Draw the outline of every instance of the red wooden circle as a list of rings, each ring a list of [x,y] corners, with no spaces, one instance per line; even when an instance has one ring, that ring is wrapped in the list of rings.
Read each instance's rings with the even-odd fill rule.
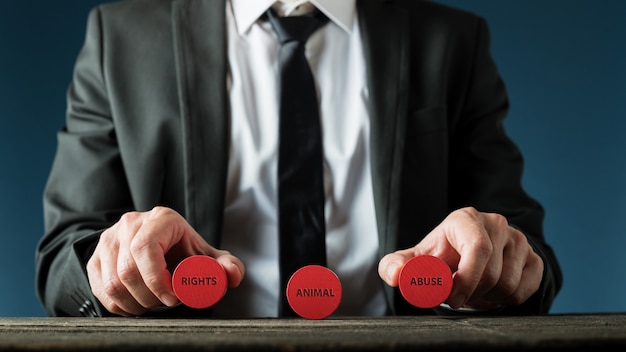
[[[313,320],[324,319],[333,313],[337,308],[341,300],[342,292],[342,287],[339,279],[335,273],[326,267],[317,265],[309,265],[300,269],[293,274],[288,283],[287,290],[287,299],[292,309],[300,316],[304,318]]]
[[[444,302],[449,297],[453,284],[453,280],[451,271],[448,265],[443,261],[436,257],[428,255],[421,255],[411,259],[405,264],[400,273],[399,280],[399,284],[400,290],[404,298],[411,304],[420,308],[432,308],[437,306]]]
[[[172,284],[175,294],[182,303],[190,307],[200,309],[211,307],[223,297],[227,288],[227,277],[224,269],[216,260],[210,257],[201,255],[189,257],[179,263],[172,276]]]

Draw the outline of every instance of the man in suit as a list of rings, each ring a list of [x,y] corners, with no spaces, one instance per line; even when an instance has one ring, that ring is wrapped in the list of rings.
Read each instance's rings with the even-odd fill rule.
[[[50,315],[154,315],[276,316],[277,296],[275,173],[276,161],[276,77],[273,69],[279,44],[262,13],[271,6],[284,15],[302,8],[298,4],[235,0],[131,0],[99,6],[90,13],[85,44],[78,59],[69,93],[67,124],[58,135],[58,150],[44,194],[45,234],[37,249],[37,285],[39,297]],[[425,1],[401,0],[317,1],[311,2],[331,20],[307,42],[307,54],[318,83],[324,146],[328,265],[341,277],[345,298],[336,314],[360,315],[458,313],[482,314],[536,314],[548,312],[562,282],[559,265],[542,232],[543,208],[521,188],[522,156],[501,125],[509,107],[505,89],[489,53],[488,30],[483,20],[471,14]],[[231,290],[211,312],[187,310],[179,305],[169,281],[172,269],[184,257],[197,254],[214,256],[225,269]],[[396,289],[400,267],[413,256],[430,253],[444,260],[454,270],[454,287],[446,306],[422,311],[407,304]]]

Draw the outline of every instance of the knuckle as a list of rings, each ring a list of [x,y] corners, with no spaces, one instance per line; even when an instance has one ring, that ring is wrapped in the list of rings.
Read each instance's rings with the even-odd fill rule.
[[[110,228],[104,231],[103,231],[99,237],[98,243],[97,247],[101,247],[104,246],[105,248],[109,248],[114,246],[117,242],[115,232],[112,228]]]
[[[488,288],[492,288],[499,284],[500,283],[502,279],[499,275],[499,273],[495,267],[488,267],[485,272],[482,278],[481,279],[481,286]]]
[[[116,315],[124,316],[128,316],[128,313],[127,313],[120,308],[115,302],[108,300],[105,302],[101,302],[105,309],[112,313]]]
[[[481,236],[476,238],[473,242],[474,251],[478,257],[489,258],[492,256],[494,250],[494,246],[492,242],[489,238],[484,236]]]
[[[543,273],[544,267],[544,263],[542,258],[536,253],[532,249],[529,249],[530,253],[529,257],[527,261],[527,266],[531,267],[532,268],[536,268],[537,273]]]
[[[165,213],[169,211],[170,209],[170,208],[162,206],[156,205],[158,206],[154,206],[150,211],[150,212],[157,213],[165,212]]]
[[[506,297],[515,297],[519,282],[512,277],[502,277],[498,283],[498,290],[499,295]]]
[[[178,213],[172,209],[167,207],[161,206],[156,206],[150,210],[149,213],[149,218],[164,217],[171,217],[178,216]]]
[[[154,290],[159,287],[160,287],[161,283],[161,276],[157,274],[147,274],[143,279],[145,284],[149,289]]]
[[[104,281],[103,283],[102,292],[104,296],[109,297],[109,299],[115,300],[115,298],[120,297],[123,293],[125,291],[125,287],[120,279],[115,278]]]
[[[467,207],[465,207],[458,210],[458,212],[464,216],[474,219],[478,219],[480,217],[480,213],[475,207],[469,206]]]
[[[225,256],[233,257],[230,251],[221,249],[220,250],[216,250],[216,257]]]
[[[88,261],[86,265],[86,267],[87,273],[91,273],[96,271],[100,269],[99,268],[100,266],[98,257],[94,255],[92,255],[92,256]]]
[[[119,280],[123,283],[133,283],[137,281],[140,276],[137,266],[134,261],[129,260],[125,260],[120,264],[118,266],[118,273]]]
[[[517,230],[513,231],[512,231],[511,235],[510,235],[513,242],[520,245],[525,244],[529,246],[530,249],[530,245],[528,244],[528,240],[526,236],[521,231]]]
[[[129,226],[133,224],[140,218],[141,214],[138,212],[125,212],[120,218],[118,222],[121,226]]]
[[[533,294],[539,290],[541,284],[541,280],[538,280],[533,283],[528,284],[518,289],[510,296],[511,304],[518,305],[523,303],[530,298]]]
[[[129,249],[132,254],[135,254],[140,252],[144,250],[149,244],[150,243],[146,241],[150,238],[149,237],[143,236],[137,236],[133,238],[129,244]]]
[[[506,217],[500,214],[495,213],[491,213],[487,215],[492,223],[493,225],[494,223],[495,228],[499,229],[503,229],[508,227],[508,221]]]

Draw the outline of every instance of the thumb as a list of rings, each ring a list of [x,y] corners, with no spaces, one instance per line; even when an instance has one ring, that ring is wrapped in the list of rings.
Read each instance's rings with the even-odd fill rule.
[[[437,236],[432,232],[427,236],[418,244],[414,247],[394,252],[386,255],[379,261],[378,272],[382,280],[392,287],[397,287],[400,271],[407,261],[414,257],[422,255],[431,255],[439,258],[445,261],[450,265],[449,261],[453,262],[452,258],[440,249],[443,247],[447,247],[437,241]]]
[[[385,255],[380,261],[378,267],[378,272],[381,279],[390,286],[394,287],[398,287],[398,279],[400,271],[404,264],[414,256],[414,248],[410,248],[412,249],[401,250]]]

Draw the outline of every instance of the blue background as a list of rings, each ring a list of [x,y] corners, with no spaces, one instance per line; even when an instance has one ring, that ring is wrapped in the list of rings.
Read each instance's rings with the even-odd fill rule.
[[[486,18],[492,31],[492,50],[508,88],[512,104],[506,126],[509,133],[518,143],[527,160],[524,183],[529,193],[543,203],[547,213],[545,224],[546,235],[560,259],[565,275],[564,286],[553,307],[553,313],[626,311],[626,188],[623,184],[626,179],[626,24],[626,0],[443,0],[439,2],[470,10]],[[34,294],[34,250],[43,230],[41,195],[56,147],[56,131],[64,124],[66,90],[69,83],[74,62],[83,40],[87,12],[94,5],[104,1],[88,0],[0,0],[0,237],[0,316],[43,316],[44,312]]]

